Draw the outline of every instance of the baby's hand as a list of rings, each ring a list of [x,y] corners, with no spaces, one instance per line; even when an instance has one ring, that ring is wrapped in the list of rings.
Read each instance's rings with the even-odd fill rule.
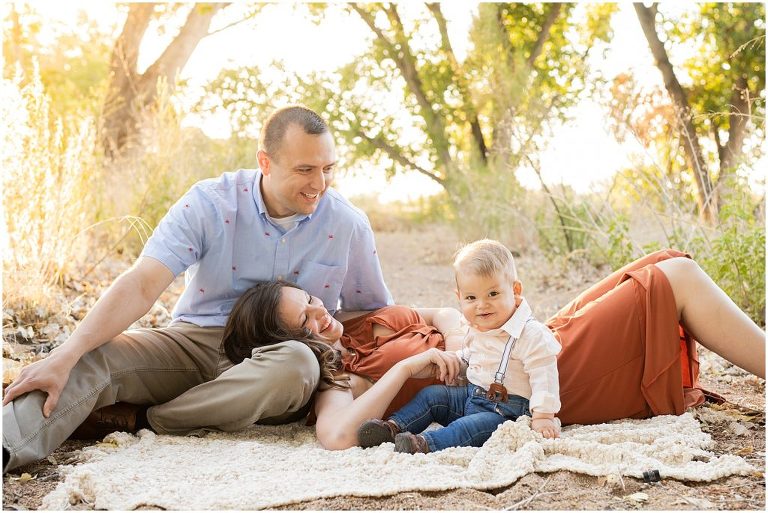
[[[540,418],[533,418],[531,424],[532,429],[540,433],[546,438],[557,438],[560,434],[560,428],[559,423],[554,418],[542,417]]]

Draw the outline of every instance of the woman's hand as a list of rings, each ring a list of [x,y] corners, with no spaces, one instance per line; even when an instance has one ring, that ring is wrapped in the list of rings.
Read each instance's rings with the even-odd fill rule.
[[[39,390],[47,394],[47,398],[43,406],[43,415],[47,418],[56,407],[60,395],[67,382],[70,373],[77,359],[72,362],[72,358],[64,352],[53,351],[44,359],[33,363],[23,368],[16,380],[7,388],[2,404],[5,405],[16,398],[34,390]]]
[[[411,378],[426,378],[435,377],[446,383],[451,383],[455,380],[459,373],[461,364],[460,360],[456,354],[443,351],[435,348],[432,348],[424,352],[412,356],[398,363],[407,369]]]
[[[531,423],[531,428],[535,431],[541,433],[546,438],[558,438],[560,434],[560,429],[559,422],[557,422],[551,414],[544,416],[537,416],[535,413]]]

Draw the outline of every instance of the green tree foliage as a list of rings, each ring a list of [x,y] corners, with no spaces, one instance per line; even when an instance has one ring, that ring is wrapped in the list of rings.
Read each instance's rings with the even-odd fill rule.
[[[765,7],[762,3],[704,3],[692,5],[678,16],[664,14],[664,9],[638,7],[655,16],[655,29],[665,52],[673,63],[666,71],[664,78],[668,90],[643,90],[629,73],[615,77],[608,99],[614,130],[620,139],[631,135],[649,149],[656,163],[654,174],[658,179],[676,183],[682,199],[690,200],[689,205],[713,220],[721,206],[743,194],[739,191],[739,175],[751,171],[751,166],[762,154],[761,142],[764,137],[765,93]],[[700,158],[692,158],[685,141],[695,142]],[[674,95],[669,83],[679,80],[682,95]],[[713,215],[706,215],[705,207],[708,202],[712,203]],[[678,56],[683,52],[691,56],[684,59]],[[682,123],[690,119],[690,130]],[[701,168],[699,178],[693,171]]]
[[[694,13],[686,13],[681,24],[674,24],[669,36],[673,44],[680,44],[689,39],[690,34],[696,34],[701,51],[693,54],[684,65],[692,80],[689,96],[689,101],[694,112],[700,113],[697,128],[714,142],[714,148],[708,155],[708,160],[719,164],[716,175],[719,186],[720,205],[724,206],[736,185],[732,180],[738,165],[755,162],[762,152],[761,142],[765,134],[765,37],[765,3],[707,3],[701,4],[699,16]],[[680,29],[689,24],[691,33],[685,35]]]
[[[17,67],[21,68],[23,76],[30,77],[35,73],[34,66],[37,61],[40,79],[51,102],[51,108],[59,117],[75,116],[81,117],[97,115],[107,79],[109,54],[112,43],[112,35],[81,11],[76,26],[68,26],[61,22],[46,21],[45,38],[41,32],[43,25],[43,8],[24,3],[10,4],[3,19],[3,51],[4,61],[3,78],[10,79],[15,76]]]
[[[330,121],[349,165],[373,163],[391,174],[407,170],[419,172],[443,186],[455,213],[480,225],[486,234],[494,235],[509,223],[511,199],[521,194],[514,172],[523,166],[535,165],[535,153],[544,150],[550,123],[565,118],[567,110],[585,91],[586,58],[596,41],[608,39],[609,16],[616,7],[606,3],[578,10],[573,4],[480,4],[473,22],[470,54],[461,62],[449,36],[447,22],[439,4],[427,4],[420,7],[397,4],[349,4],[343,7],[350,15],[350,23],[363,22],[370,32],[370,43],[351,62],[332,73],[288,73],[277,62],[269,69],[245,68],[224,70],[211,85],[199,108],[203,110],[226,109],[239,133],[255,136],[267,111],[290,102],[301,102],[323,113]],[[311,6],[320,23],[327,7]]]

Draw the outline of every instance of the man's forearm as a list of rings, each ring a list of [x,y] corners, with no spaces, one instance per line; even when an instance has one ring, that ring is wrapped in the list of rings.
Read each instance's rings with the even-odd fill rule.
[[[140,281],[129,271],[116,279],[97,301],[66,342],[57,348],[56,352],[75,362],[86,353],[102,345],[124,331],[133,323],[149,311],[155,300],[143,290]]]

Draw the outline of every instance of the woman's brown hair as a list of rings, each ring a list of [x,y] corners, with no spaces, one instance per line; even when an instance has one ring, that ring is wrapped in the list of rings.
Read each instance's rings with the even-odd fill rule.
[[[334,349],[328,343],[315,339],[311,331],[305,328],[291,329],[286,327],[279,318],[278,308],[283,287],[301,288],[289,282],[279,281],[260,281],[247,290],[236,302],[229,316],[223,335],[223,343],[226,356],[235,364],[252,357],[252,349],[290,340],[295,340],[303,343],[311,349],[318,361],[320,367],[321,385],[337,388],[345,388],[338,382],[343,369],[340,352]]]

